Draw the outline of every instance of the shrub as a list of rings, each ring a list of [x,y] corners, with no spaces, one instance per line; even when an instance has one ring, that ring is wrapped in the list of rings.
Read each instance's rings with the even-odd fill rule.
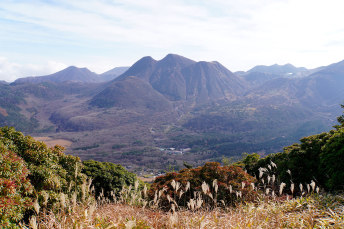
[[[79,193],[79,198],[81,198],[82,184],[86,181],[86,176],[81,173],[82,164],[79,158],[62,153],[63,148],[59,146],[56,146],[52,148],[47,147],[44,143],[35,140],[29,136],[25,136],[11,127],[0,128],[0,141],[5,145],[6,149],[14,152],[24,160],[29,172],[28,177],[34,188],[33,197],[38,199],[40,205],[49,209],[56,208],[55,204],[59,202],[61,193],[67,194],[67,198],[72,195],[72,187],[74,191]]]
[[[344,135],[343,116],[337,118],[341,125],[335,126],[335,129],[328,132],[323,133],[302,138],[300,142],[284,148],[283,152],[269,155],[266,157],[261,159],[255,154],[248,155],[240,162],[238,164],[243,166],[250,174],[257,176],[259,168],[267,168],[273,161],[277,166],[276,172],[279,182],[300,184],[298,183],[309,183],[313,180],[322,187],[328,190],[344,190]],[[289,174],[286,172],[290,170]]]
[[[82,172],[86,174],[88,177],[92,178],[92,184],[95,189],[96,198],[103,192],[104,196],[111,199],[111,192],[117,193],[121,191],[124,186],[130,186],[130,185],[134,186],[136,179],[137,181],[136,175],[127,171],[123,166],[119,165],[109,162],[100,162],[92,160],[88,160],[83,162],[84,166]]]
[[[330,189],[339,190],[344,190],[344,127],[331,131],[331,135],[322,148],[322,153],[320,154],[321,170],[327,178],[325,185]]]
[[[168,209],[172,203],[177,207],[182,207],[191,206],[190,203],[194,202],[198,198],[202,199],[202,207],[213,207],[230,205],[242,200],[248,201],[253,200],[256,194],[252,189],[251,184],[256,180],[251,176],[242,170],[244,169],[237,166],[220,166],[220,163],[216,162],[208,162],[203,166],[195,168],[184,169],[178,172],[168,173],[165,175],[156,178],[149,191],[149,195],[150,199],[157,203],[155,199],[160,197],[160,201],[158,205],[163,208]],[[171,202],[170,197],[174,200]]]
[[[28,195],[32,192],[33,188],[30,182],[27,177],[28,175],[28,170],[25,165],[25,162],[13,152],[7,150],[5,146],[0,142],[0,227],[5,228],[15,227],[15,224],[23,218],[24,211],[29,208],[32,204],[32,202]]]

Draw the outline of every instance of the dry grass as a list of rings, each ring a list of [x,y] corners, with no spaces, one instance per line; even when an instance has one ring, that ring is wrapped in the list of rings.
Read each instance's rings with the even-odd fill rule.
[[[112,204],[104,205],[95,212],[104,219],[113,224],[113,228],[119,228],[129,222],[133,225],[140,224],[146,225],[150,228],[315,228],[344,228],[344,205],[339,204],[333,208],[323,209],[319,205],[319,201],[329,197],[315,197],[310,197],[280,202],[276,201],[263,201],[258,204],[239,205],[238,207],[224,210],[218,209],[211,211],[204,211],[202,210],[194,212],[190,211],[167,212],[149,210],[126,205]]]
[[[72,142],[68,140],[64,139],[53,139],[49,137],[35,137],[34,136],[35,140],[44,142],[47,146],[52,147],[56,145],[58,145],[62,146],[66,148],[69,148],[72,144]]]
[[[173,212],[167,212],[125,204],[106,203],[101,205],[88,204],[76,207],[67,213],[49,214],[41,214],[38,218],[38,228],[59,228],[63,229],[72,228],[172,228],[344,228],[344,195],[339,195],[335,196],[331,195],[319,195],[315,194],[310,196],[289,200],[282,201],[264,198],[257,203],[253,203],[241,204],[234,208],[221,209],[217,209],[210,211],[203,210],[195,211],[184,210]]]
[[[178,205],[176,200],[168,196],[171,207],[169,212],[161,210],[159,202],[165,189],[156,192],[154,200],[148,201],[146,193],[146,186],[143,191],[138,189],[138,182],[135,183],[134,187],[130,186],[117,193],[112,203],[104,198],[99,198],[97,202],[91,196],[81,204],[76,204],[72,197],[69,201],[61,200],[59,212],[41,212],[35,218],[31,218],[30,228],[37,228],[41,229],[52,228],[66,229],[73,228],[77,229],[86,228],[112,229],[119,228],[168,228],[286,228],[344,228],[344,194],[337,195],[320,193],[313,181],[305,186],[308,191],[303,191],[303,185],[299,185],[301,196],[291,199],[291,195],[282,193],[287,189],[293,194],[295,188],[293,183],[288,188],[285,183],[277,184],[273,176],[265,169],[261,169],[261,182],[252,185],[252,189],[259,190],[258,198],[253,202],[246,202],[238,201],[236,206],[227,206],[219,208],[220,204],[215,200],[212,208],[208,208],[204,201],[197,198],[203,198],[199,193],[189,201],[188,209]],[[209,187],[207,183],[202,184],[203,194],[217,196],[217,180],[213,180],[214,193],[209,193]],[[174,181],[170,184],[176,193],[184,188],[186,193],[190,185],[182,187],[180,183]],[[89,184],[84,192],[92,193]],[[197,207],[191,206],[193,201],[198,202]],[[268,170],[272,170],[272,165]],[[263,173],[267,174],[264,178]],[[241,188],[244,189],[244,183]]]

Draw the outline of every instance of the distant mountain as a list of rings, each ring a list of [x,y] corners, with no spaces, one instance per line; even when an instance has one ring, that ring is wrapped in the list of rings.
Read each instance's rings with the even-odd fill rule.
[[[303,77],[311,74],[317,70],[309,70],[303,67],[296,67],[290,64],[281,65],[275,64],[270,66],[259,65],[254,67],[246,72],[236,72],[237,75],[241,77],[249,83],[251,87],[256,87],[262,85],[267,82],[271,80],[283,77],[288,77],[288,78],[292,77],[294,78],[299,77]]]
[[[289,75],[307,71],[307,69],[303,67],[296,67],[291,64],[288,64],[282,65],[275,64],[270,66],[260,65],[256,66],[249,70],[248,72],[257,72],[273,74],[280,75]]]
[[[338,105],[344,101],[344,61],[343,61],[313,70],[313,74],[300,78],[277,78],[269,81],[251,91],[247,96],[251,98],[255,97],[256,98],[262,97],[269,98],[276,98],[276,96],[281,96],[278,98],[284,98],[293,103],[297,102],[312,107],[317,106],[334,107],[335,111],[339,109]]]
[[[301,98],[305,101],[310,101],[316,104],[322,103],[328,105],[332,103],[332,105],[344,102],[344,59],[343,61],[327,66],[305,78],[304,78],[298,83],[299,91],[297,96]]]
[[[128,67],[116,67],[99,75],[102,81],[110,81],[114,79],[120,75],[122,74],[130,68]]]
[[[111,83],[115,84],[131,76],[135,76],[140,79],[145,81],[151,85],[153,89],[164,96],[171,101],[193,101],[199,103],[204,103],[208,101],[219,99],[233,99],[242,94],[245,88],[244,82],[218,62],[197,62],[181,56],[173,54],[169,54],[161,60],[157,61],[150,57],[144,57],[138,61],[123,74]],[[92,100],[91,104],[95,104],[96,100]]]
[[[6,84],[4,85],[8,84],[9,84],[9,83],[3,80],[0,80],[0,84]]]
[[[101,81],[99,76],[96,73],[92,72],[86,68],[78,68],[74,66],[70,66],[70,67],[50,75],[33,77],[20,78],[16,80],[13,84],[33,83],[50,82],[64,82],[68,81],[77,82],[92,82],[92,83]]]

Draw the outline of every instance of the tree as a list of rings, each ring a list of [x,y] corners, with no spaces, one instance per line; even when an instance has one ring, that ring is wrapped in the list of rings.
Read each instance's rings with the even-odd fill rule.
[[[80,193],[79,197],[81,197],[82,184],[86,181],[86,176],[81,173],[82,165],[80,158],[62,153],[63,147],[57,146],[51,148],[47,147],[44,143],[37,141],[30,136],[26,136],[12,127],[2,127],[0,130],[0,142],[7,148],[5,149],[15,153],[24,160],[29,172],[28,178],[34,189],[33,195],[38,199],[41,206],[50,209],[54,208],[56,203],[60,200],[60,194],[62,193],[70,195],[71,187],[75,192]],[[44,199],[47,195],[49,196],[48,201],[43,205]]]
[[[344,190],[344,127],[334,131],[331,131],[331,135],[322,148],[322,153],[320,154],[321,170],[326,176],[327,178],[326,182],[326,186],[331,189],[338,190]]]
[[[340,123],[343,128],[344,126],[344,115],[343,113],[343,115],[342,115],[338,117],[337,116],[337,121]],[[344,104],[342,104],[341,107],[342,108],[344,109]],[[344,113],[344,110],[343,112]]]
[[[92,160],[88,160],[83,162],[84,166],[82,172],[86,174],[88,177],[92,178],[92,184],[95,189],[96,198],[103,192],[105,197],[111,198],[111,192],[113,191],[117,193],[122,190],[124,186],[134,185],[137,179],[135,174],[128,172],[123,166],[119,165],[109,162],[100,162]]]

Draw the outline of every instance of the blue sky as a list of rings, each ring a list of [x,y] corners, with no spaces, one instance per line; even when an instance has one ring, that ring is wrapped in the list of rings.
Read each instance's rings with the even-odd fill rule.
[[[19,77],[49,74],[71,65],[86,67],[99,74],[117,66],[129,66],[143,56],[150,56],[159,60],[169,53],[176,53],[195,60],[218,61],[232,71],[245,70],[261,64],[267,65],[291,63],[297,66],[312,68],[344,60],[344,13],[344,2],[340,0],[249,0],[242,1],[230,0],[125,0],[121,1],[109,0],[0,0],[0,80],[12,81]]]

